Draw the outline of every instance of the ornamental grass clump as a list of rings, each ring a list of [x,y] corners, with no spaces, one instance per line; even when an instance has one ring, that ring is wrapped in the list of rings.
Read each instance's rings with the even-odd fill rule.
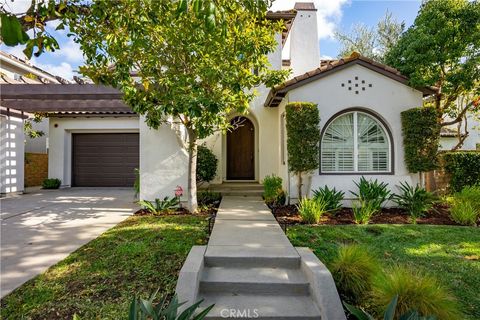
[[[326,211],[326,203],[321,201],[317,201],[313,199],[303,198],[298,205],[298,211],[300,216],[305,223],[311,224],[315,224],[319,222],[321,217]]]
[[[383,276],[375,278],[372,289],[371,295],[372,303],[380,308],[379,312],[384,312],[393,298],[398,295],[396,311],[396,319],[401,315],[413,310],[418,312],[422,316],[433,316],[439,320],[453,320],[462,319],[457,303],[451,294],[433,277],[422,273],[417,270],[399,266],[396,266],[387,271]]]
[[[367,224],[369,223],[371,219],[378,210],[375,203],[369,202],[364,200],[362,201],[353,202],[352,209],[355,223],[358,224]]]
[[[412,223],[415,224],[418,218],[422,217],[427,212],[433,207],[435,197],[434,197],[433,193],[429,192],[417,185],[414,187],[405,182],[400,184],[399,188],[401,193],[397,194],[393,196],[393,201],[401,208],[405,210],[409,213]]]
[[[450,202],[451,202],[450,214],[452,219],[459,224],[464,225],[476,225],[480,217],[480,186],[466,186],[459,192],[454,194],[454,195]]]
[[[371,289],[374,277],[381,270],[378,262],[364,247],[357,245],[343,245],[338,251],[338,255],[331,261],[329,268],[334,278],[337,287],[341,294],[349,301],[358,302],[367,296]]]

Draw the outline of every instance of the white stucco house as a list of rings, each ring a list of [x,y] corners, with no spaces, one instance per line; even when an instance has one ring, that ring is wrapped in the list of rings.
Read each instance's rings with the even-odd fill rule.
[[[291,76],[288,81],[272,89],[260,87],[247,115],[232,114],[229,118],[243,117],[244,125],[225,135],[218,133],[202,141],[215,153],[220,162],[213,185],[234,181],[261,183],[266,175],[275,174],[283,178],[285,190],[292,198],[296,197],[295,178],[289,174],[286,147],[285,106],[291,101],[306,101],[318,104],[321,121],[320,169],[313,172],[305,187],[307,192],[320,186],[327,185],[345,191],[354,190],[354,184],[361,176],[372,177],[389,183],[392,188],[403,181],[415,184],[417,176],[408,173],[404,162],[400,115],[402,111],[422,105],[422,98],[433,93],[431,89],[409,87],[407,78],[394,69],[357,55],[338,60],[321,61],[317,30],[317,17],[313,3],[297,3],[294,10],[268,13],[271,19],[284,19],[286,27],[284,32],[277,36],[278,48],[268,56],[272,67],[276,69],[291,68]],[[187,154],[179,140],[183,138],[181,128],[166,124],[156,130],[151,129],[121,101],[121,96],[116,90],[90,84],[78,84],[36,85],[14,92],[6,87],[1,103],[22,106],[25,111],[49,111],[49,177],[61,179],[63,186],[117,186],[130,187],[135,179],[134,168],[139,168],[141,185],[140,199],[151,199],[172,196],[177,185],[187,187]]]
[[[44,136],[32,139],[24,133],[24,122],[33,115],[19,109],[8,107],[3,103],[0,103],[0,141],[1,145],[0,152],[0,194],[18,193],[24,191],[24,153],[39,153],[46,154],[48,149],[48,117],[38,123],[32,122],[32,130],[45,132]],[[13,84],[31,84],[54,83],[59,84],[61,79],[33,65],[27,60],[20,59],[6,52],[0,51],[0,85]]]

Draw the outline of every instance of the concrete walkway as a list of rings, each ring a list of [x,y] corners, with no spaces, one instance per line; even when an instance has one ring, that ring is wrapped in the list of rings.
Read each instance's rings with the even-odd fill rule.
[[[332,277],[325,267],[308,248],[294,248],[261,198],[224,196],[222,200],[208,245],[192,249],[180,274],[177,290],[180,300],[197,301],[205,298],[204,305],[216,304],[206,319],[223,319],[227,318],[246,319],[313,319],[346,320]]]
[[[41,273],[54,264],[63,259],[79,247],[97,237],[103,232],[119,223],[133,213],[136,207],[133,201],[133,192],[129,189],[121,189],[103,188],[99,189],[83,188],[73,188],[57,190],[41,190],[31,193],[0,200],[1,224],[1,293],[2,297],[31,278]]]

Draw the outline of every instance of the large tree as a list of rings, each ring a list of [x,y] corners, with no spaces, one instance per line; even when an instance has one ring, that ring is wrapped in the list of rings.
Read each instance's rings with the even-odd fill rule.
[[[404,30],[405,26],[404,22],[399,22],[393,17],[391,13],[387,11],[382,19],[377,24],[375,27],[369,27],[364,24],[355,24],[350,32],[337,30],[335,33],[335,37],[339,40],[341,47],[339,57],[349,56],[353,52],[357,52],[366,57],[379,61],[383,61],[385,55],[396,43]]]
[[[409,77],[411,85],[419,87],[434,86],[438,89],[433,102],[437,112],[439,125],[446,126],[461,123],[467,113],[478,111],[478,103],[480,92],[480,5],[479,1],[455,0],[430,0],[423,3],[413,25],[405,32],[397,43],[386,55],[386,62],[396,68]],[[466,98],[470,101],[458,103],[460,97]],[[461,146],[466,136],[462,137],[457,147]]]
[[[229,129],[228,115],[232,113],[246,113],[255,94],[254,88],[261,84],[272,86],[284,80],[288,73],[269,69],[267,54],[278,46],[274,35],[282,29],[281,22],[265,19],[269,1],[231,1],[227,0],[199,1],[118,0],[114,2],[106,1],[96,1],[89,7],[89,14],[70,22],[69,26],[85,55],[86,64],[80,71],[96,82],[115,86],[123,91],[125,101],[138,113],[145,116],[146,122],[152,129],[167,124],[186,131],[185,147],[189,153],[188,188],[189,211],[197,210],[196,189],[197,142],[219,130]],[[216,20],[225,22],[216,26]],[[202,9],[195,8],[203,3]]]

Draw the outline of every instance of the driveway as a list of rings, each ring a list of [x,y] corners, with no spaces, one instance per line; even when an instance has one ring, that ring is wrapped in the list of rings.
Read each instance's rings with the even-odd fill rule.
[[[135,211],[137,206],[133,203],[133,193],[132,189],[92,188],[73,188],[57,190],[42,190],[10,198],[0,199],[1,226],[1,298],[28,280],[44,271],[50,266],[63,259],[75,250],[125,219]]]

